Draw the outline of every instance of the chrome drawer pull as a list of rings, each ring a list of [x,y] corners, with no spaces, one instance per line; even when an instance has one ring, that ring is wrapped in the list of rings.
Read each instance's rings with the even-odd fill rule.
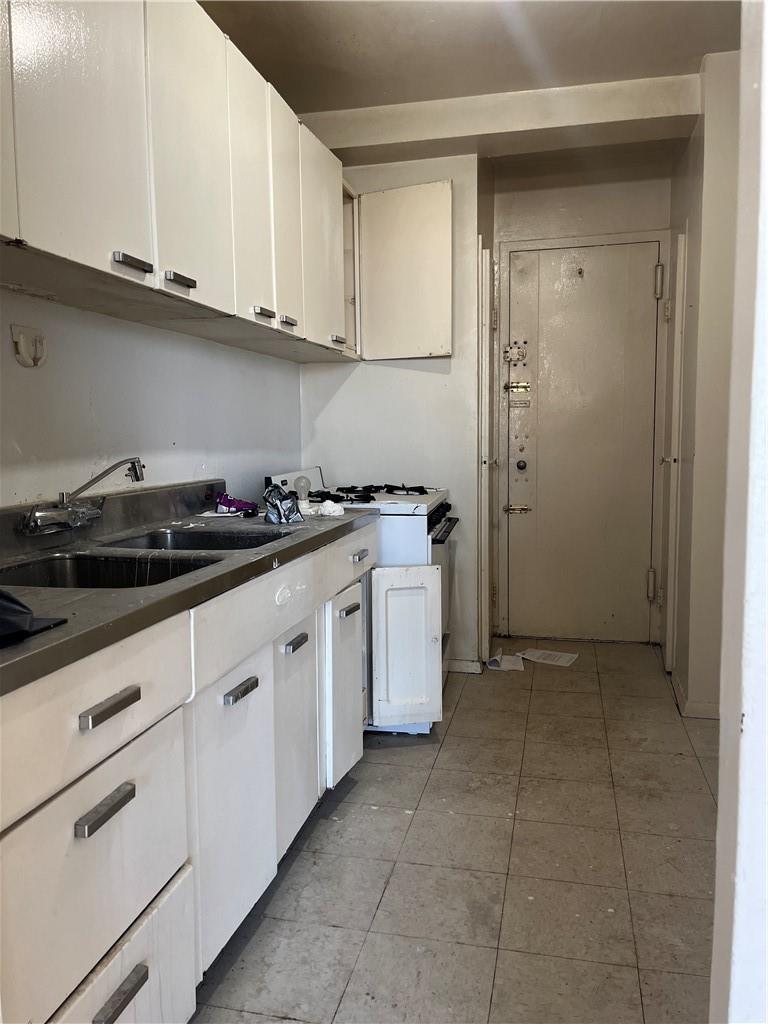
[[[91,731],[140,700],[142,695],[140,686],[132,685],[114,694],[79,714],[79,728],[80,732]]]
[[[253,314],[264,317],[270,319],[274,319],[276,316],[276,312],[266,307],[258,305],[253,305]]]
[[[364,548],[352,554],[351,561],[355,564],[359,563],[363,561],[368,557],[369,553],[369,549]]]
[[[282,646],[282,652],[289,655],[296,652],[298,650],[308,642],[309,636],[307,632],[302,632]]]
[[[86,839],[91,837],[119,811],[126,805],[133,800],[136,794],[136,785],[132,782],[124,782],[74,823],[74,834],[76,838]]]
[[[341,619],[345,619],[350,617],[360,610],[361,605],[358,601],[346,607],[341,609],[338,614]]]
[[[282,313],[279,317],[279,323],[294,327],[298,325],[297,319],[291,316]]]
[[[113,251],[112,256],[112,260],[116,263],[147,273],[152,273],[154,269],[153,264],[141,258],[129,254],[122,251]]]
[[[164,274],[165,280],[191,289],[197,288],[197,280],[173,270],[166,270]]]
[[[93,1024],[114,1024],[146,983],[149,976],[148,964],[140,963],[133,969],[96,1014],[93,1018]]]
[[[335,344],[346,345],[346,337],[336,334],[330,334],[330,341]]]
[[[223,695],[223,706],[233,706],[243,699],[257,688],[259,684],[259,680],[257,676],[252,676],[247,679]]]

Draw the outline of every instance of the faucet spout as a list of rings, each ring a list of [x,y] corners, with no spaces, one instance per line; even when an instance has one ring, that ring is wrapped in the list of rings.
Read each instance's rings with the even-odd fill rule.
[[[114,463],[72,492],[61,492],[60,497],[60,503],[63,504],[74,499],[117,470],[128,465],[126,476],[134,482],[144,481],[144,465],[140,457],[134,456]]]

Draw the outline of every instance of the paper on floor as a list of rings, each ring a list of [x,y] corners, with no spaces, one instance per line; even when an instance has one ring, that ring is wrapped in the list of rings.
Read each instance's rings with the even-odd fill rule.
[[[525,667],[522,658],[520,654],[504,655],[502,648],[498,648],[489,658],[487,664],[489,669],[504,671],[524,671]]]
[[[578,656],[577,654],[538,649],[528,649],[520,653],[521,658],[536,662],[563,667],[568,667],[574,663]]]

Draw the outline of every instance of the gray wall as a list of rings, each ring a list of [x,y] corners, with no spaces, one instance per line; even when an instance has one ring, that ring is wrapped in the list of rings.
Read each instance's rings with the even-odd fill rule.
[[[244,497],[261,497],[264,471],[300,463],[299,369],[296,365],[184,336],[1,291],[0,362],[2,418],[0,422],[0,505],[54,497],[62,489],[71,489],[119,457],[139,454],[145,459],[147,485],[224,475],[231,490]],[[24,369],[15,360],[9,336],[12,322],[38,328],[48,337],[48,362],[36,369]],[[102,490],[132,486],[117,474],[104,482]]]

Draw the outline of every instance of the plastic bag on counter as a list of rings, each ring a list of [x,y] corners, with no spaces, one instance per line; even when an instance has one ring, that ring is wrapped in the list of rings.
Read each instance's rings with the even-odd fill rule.
[[[279,485],[273,484],[268,487],[264,494],[264,501],[266,505],[266,521],[273,524],[279,524],[303,522],[304,518],[299,510],[298,499],[295,495],[287,492]]]

